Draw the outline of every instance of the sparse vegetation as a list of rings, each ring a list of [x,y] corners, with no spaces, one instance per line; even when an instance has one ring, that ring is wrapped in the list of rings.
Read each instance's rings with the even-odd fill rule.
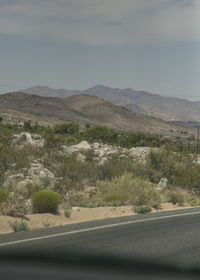
[[[0,189],[0,205],[4,202],[5,202],[8,196],[8,192],[6,190],[2,189]]]
[[[13,231],[16,232],[24,231],[28,231],[29,229],[27,222],[25,220],[21,219],[21,221],[15,220],[17,221],[11,222],[10,221],[10,226]]]
[[[9,193],[6,199],[1,205],[1,212],[3,215],[7,215],[15,217],[23,217],[27,214],[29,210],[28,207],[25,202],[24,198],[19,194],[15,193]]]
[[[200,165],[196,162],[196,157],[184,148],[180,148],[180,144],[172,145],[172,140],[167,140],[160,136],[152,136],[139,133],[120,133],[110,128],[90,125],[83,129],[76,123],[66,123],[58,124],[53,127],[42,127],[29,121],[25,122],[23,129],[13,125],[6,125],[0,120],[0,187],[0,214],[23,218],[28,213],[56,213],[60,202],[64,208],[64,214],[68,219],[71,215],[71,206],[90,207],[132,205],[136,213],[147,213],[153,208],[158,208],[161,201],[169,202],[175,205],[183,206],[187,203],[193,206],[200,206],[199,194],[200,186]],[[140,146],[155,147],[160,149],[152,149],[146,160],[137,160],[130,156],[126,149],[119,149],[119,153],[108,156],[105,162],[99,164],[97,155],[93,149],[82,152],[83,160],[76,153],[68,154],[62,151],[61,145],[76,144],[85,139],[91,143],[98,141],[101,145],[106,144],[128,148]],[[21,174],[26,179],[31,166],[33,162],[38,162],[56,177],[53,183],[49,176],[44,176],[38,181],[24,180],[23,193],[17,189],[17,184],[7,185],[7,190],[4,190],[4,181],[14,174]],[[31,133],[37,133],[46,139],[44,148],[39,148],[30,144],[12,145],[12,136],[25,130]],[[159,192],[155,187],[161,178],[168,178],[168,190]],[[23,228],[23,225],[16,224],[15,227]],[[86,192],[87,187],[93,192]]]
[[[166,194],[167,202],[170,202],[176,205],[176,204],[180,206],[183,206],[184,204],[184,198],[183,194],[177,191],[167,191]]]
[[[107,195],[103,197],[103,205],[108,206],[120,206],[125,204],[125,200],[122,194],[118,193],[114,193],[112,194],[107,194]]]
[[[144,214],[148,213],[152,211],[151,207],[145,206],[136,206],[138,207],[134,207],[133,210],[135,213],[140,214]]]
[[[200,206],[200,197],[196,195],[192,195],[188,197],[188,203],[192,206]]]
[[[130,205],[140,206],[145,205],[149,206],[154,207],[158,206],[160,202],[160,194],[151,183],[144,179],[135,176],[129,173],[127,173],[119,177],[114,178],[112,181],[103,181],[99,183],[98,187],[99,191],[98,196],[100,192],[100,195],[104,198],[108,195],[113,195],[119,197],[119,195],[121,199],[120,201],[125,205]]]

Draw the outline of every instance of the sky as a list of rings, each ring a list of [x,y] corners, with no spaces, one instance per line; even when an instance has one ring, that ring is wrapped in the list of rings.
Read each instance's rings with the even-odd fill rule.
[[[0,0],[0,93],[12,91],[38,85],[43,85],[55,88],[76,89],[83,90],[92,86],[99,84],[116,88],[130,88],[168,96],[183,97],[194,101],[200,99],[200,0]]]

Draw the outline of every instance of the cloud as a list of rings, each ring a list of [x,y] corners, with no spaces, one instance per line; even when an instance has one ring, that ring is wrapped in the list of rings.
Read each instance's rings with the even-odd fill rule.
[[[168,42],[191,41],[200,41],[200,0],[108,0],[28,0],[2,0],[0,6],[0,34],[13,35],[20,35],[34,39],[43,39],[52,41],[75,42],[82,44],[105,45],[134,45],[155,44]]]

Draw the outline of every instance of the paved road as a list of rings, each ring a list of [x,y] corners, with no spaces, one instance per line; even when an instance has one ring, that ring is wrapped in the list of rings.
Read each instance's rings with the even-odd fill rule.
[[[158,213],[117,218],[71,225],[54,228],[7,234],[8,235],[0,235],[0,254],[11,253],[21,253],[25,252],[34,253],[44,252],[50,255],[69,252],[77,252],[101,254],[108,256],[113,255],[124,256],[136,259],[141,257],[145,257],[156,262],[172,263],[188,265],[200,265],[200,208],[189,209]]]

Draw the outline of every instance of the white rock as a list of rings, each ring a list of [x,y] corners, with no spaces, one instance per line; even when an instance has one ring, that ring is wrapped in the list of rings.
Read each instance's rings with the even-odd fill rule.
[[[62,146],[61,148],[62,152],[68,154],[72,154],[78,151],[77,149],[72,146]]]
[[[72,207],[73,212],[74,211],[76,211],[80,212],[80,207]]]
[[[23,133],[17,135],[13,135],[12,141],[13,145],[22,145],[26,143],[28,143],[34,145],[38,147],[44,147],[45,141],[39,134],[35,134],[31,135],[31,134],[27,132],[23,132]]]
[[[168,186],[168,179],[166,178],[161,178],[160,182],[156,185],[156,188],[159,190],[163,190],[167,188]]]
[[[94,142],[96,143],[93,143],[93,149],[97,149],[101,146],[100,145],[98,142]]]
[[[91,150],[91,145],[86,141],[81,141],[79,144],[71,146],[74,148],[78,150]]]

